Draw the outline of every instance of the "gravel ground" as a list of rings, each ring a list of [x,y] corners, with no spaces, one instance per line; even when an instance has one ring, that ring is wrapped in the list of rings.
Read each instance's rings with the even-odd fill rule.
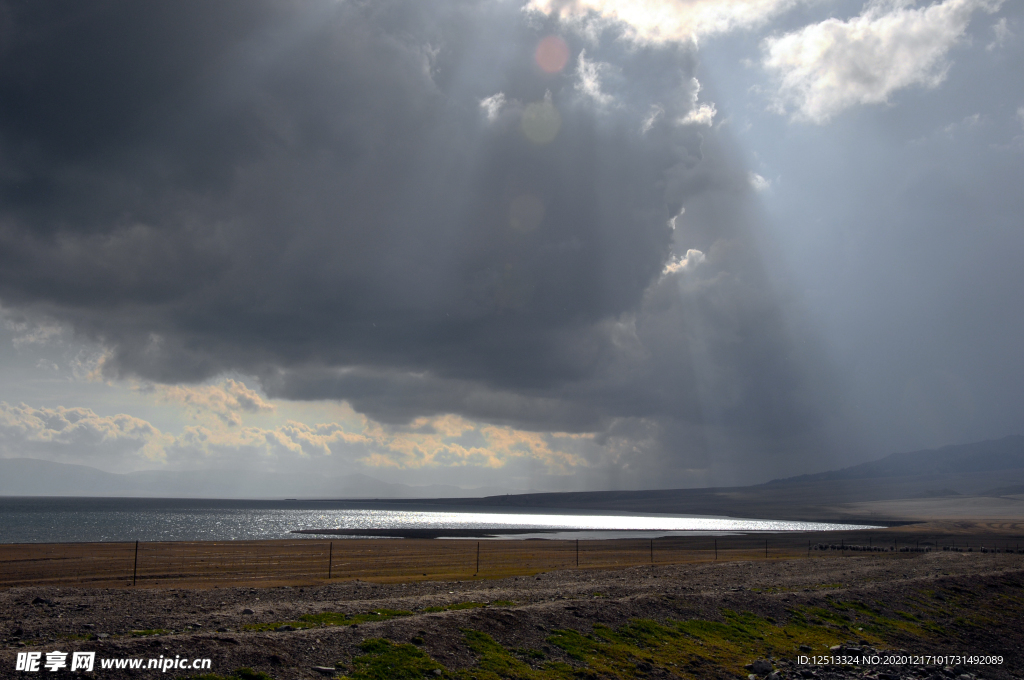
[[[842,669],[796,665],[795,656],[769,660],[778,678],[1003,678],[1024,678],[1024,632],[1011,622],[1024,619],[1024,556],[941,553],[735,562],[633,568],[615,571],[569,570],[498,580],[380,584],[352,581],[305,587],[182,589],[141,589],[13,588],[0,593],[0,677],[58,677],[67,673],[14,671],[17,652],[96,651],[98,658],[180,656],[212,659],[212,671],[225,674],[239,667],[256,667],[278,680],[326,677],[312,668],[350,663],[364,639],[381,637],[401,643],[422,637],[422,649],[450,670],[472,668],[477,660],[465,643],[462,628],[483,631],[508,648],[545,649],[550,659],[579,664],[545,643],[552,630],[573,629],[588,633],[596,622],[615,627],[636,618],[721,620],[721,610],[748,611],[785,622],[788,610],[801,605],[820,606],[832,597],[899,603],[929,588],[962,591],[1006,617],[981,626],[958,617],[942,623],[944,632],[926,640],[908,637],[881,651],[901,649],[912,654],[996,654],[1004,656],[1003,665],[960,667],[913,666]],[[265,632],[245,630],[244,625],[286,621],[321,612],[364,614],[384,609],[415,611],[415,615],[348,626]],[[97,670],[91,678],[187,677],[189,672]],[[468,602],[493,603],[506,601],[514,604],[428,613],[422,609]],[[677,670],[638,667],[634,677],[676,677]],[[133,636],[132,631],[166,630],[159,635]],[[856,639],[848,646],[867,652]],[[765,666],[749,669],[768,675]],[[709,671],[708,677],[728,677]]]

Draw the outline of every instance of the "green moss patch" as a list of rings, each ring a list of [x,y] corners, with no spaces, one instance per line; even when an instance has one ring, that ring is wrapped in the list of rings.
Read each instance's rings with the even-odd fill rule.
[[[540,669],[536,669],[520,658],[535,659],[543,658],[544,654],[537,650],[508,650],[495,641],[491,636],[476,630],[464,630],[465,642],[477,657],[477,665],[472,669],[459,671],[456,675],[461,680],[497,680],[501,678],[513,678],[527,680],[547,680],[555,678],[572,678],[574,669],[570,664],[546,662]]]
[[[443,666],[414,645],[393,643],[387,640],[377,638],[364,641],[359,648],[365,653],[354,658],[352,664],[354,669],[350,675],[342,676],[348,680],[422,680],[426,678],[451,677]]]
[[[801,620],[781,627],[751,613],[739,613],[725,610],[722,621],[666,621],[636,620],[615,629],[597,623],[589,633],[573,630],[556,630],[545,641],[563,651],[570,663],[545,659],[550,656],[539,650],[507,649],[481,631],[464,630],[465,642],[478,658],[476,667],[455,673],[462,680],[497,680],[501,678],[516,678],[526,680],[565,680],[589,677],[614,678],[639,678],[660,669],[678,676],[697,678],[733,677],[746,674],[743,666],[756,658],[767,656],[790,656],[796,654],[800,645],[807,644],[822,651],[848,637],[847,631],[833,630],[832,625],[810,626]]]

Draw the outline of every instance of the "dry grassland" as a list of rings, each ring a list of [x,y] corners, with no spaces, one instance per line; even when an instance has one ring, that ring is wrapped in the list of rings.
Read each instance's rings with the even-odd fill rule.
[[[653,564],[679,564],[744,560],[813,559],[851,554],[850,547],[894,554],[911,550],[940,550],[951,547],[1016,552],[1024,547],[1024,527],[1019,523],[993,522],[946,522],[915,524],[878,530],[829,533],[668,537],[651,540],[619,539],[586,541],[524,540],[367,539],[138,543],[0,544],[0,586],[41,585],[172,587],[200,588],[227,585],[295,585],[354,579],[383,583],[452,579],[501,578],[569,568],[608,569]],[[822,552],[818,548],[823,544],[848,549]]]

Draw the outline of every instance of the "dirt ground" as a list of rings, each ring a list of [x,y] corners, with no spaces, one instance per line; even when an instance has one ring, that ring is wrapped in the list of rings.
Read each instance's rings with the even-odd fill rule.
[[[16,672],[18,652],[95,651],[98,658],[211,658],[211,672],[226,676],[242,666],[256,669],[277,680],[329,677],[335,673],[357,677],[374,677],[354,660],[367,653],[364,641],[380,637],[397,643],[412,643],[439,665],[433,677],[526,677],[559,669],[577,677],[747,677],[748,670],[775,678],[1019,678],[1024,676],[1024,555],[933,552],[852,556],[826,555],[800,559],[635,567],[621,570],[566,570],[494,580],[379,583],[352,581],[302,587],[226,587],[210,589],[17,587],[0,592],[0,677],[59,677],[67,672]],[[749,612],[778,626],[788,625],[799,612],[813,612],[808,635],[834,634],[843,647],[766,648],[768,667],[738,668],[727,660],[716,666],[697,654],[687,668],[679,656],[670,664],[634,651],[633,666],[602,666],[551,642],[554,631],[574,630],[587,635],[624,626],[632,620],[721,622],[733,612]],[[852,653],[881,655],[898,650],[915,655],[1000,655],[1002,663],[981,665],[962,662],[831,665],[797,663],[798,657]],[[467,643],[467,631],[479,631],[522,657],[521,664],[501,672],[480,668],[480,654]],[[193,677],[199,671],[99,670],[98,666],[88,678]],[[361,617],[356,624],[287,629],[302,617],[326,613]],[[845,615],[827,618],[850,602],[869,603],[874,623]],[[377,621],[374,612],[402,610],[413,614]],[[752,639],[748,664],[757,660],[758,640]],[[865,640],[858,639],[857,630],[876,631]]]

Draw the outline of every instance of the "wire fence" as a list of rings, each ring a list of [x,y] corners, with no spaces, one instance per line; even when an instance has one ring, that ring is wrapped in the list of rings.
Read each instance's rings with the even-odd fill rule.
[[[717,537],[674,537],[654,539],[566,540],[476,540],[368,539],[203,542],[66,543],[62,544],[0,544],[0,586],[39,585],[122,586],[176,586],[212,584],[263,584],[306,583],[337,579],[357,579],[383,581],[450,578],[492,578],[569,568],[592,569],[712,561],[844,557],[863,552],[901,554],[951,549],[931,541],[896,540],[871,544],[804,542],[793,536],[738,535]],[[976,547],[977,552],[1022,552],[1019,547]],[[957,552],[970,548],[961,542]]]

